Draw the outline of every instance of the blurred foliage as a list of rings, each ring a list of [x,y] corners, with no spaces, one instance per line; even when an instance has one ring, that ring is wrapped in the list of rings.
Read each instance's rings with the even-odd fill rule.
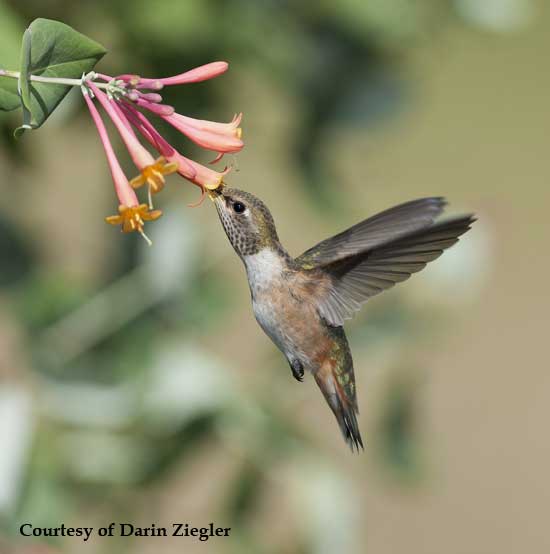
[[[110,270],[96,290],[75,278],[44,267],[34,244],[26,244],[23,223],[0,216],[0,294],[10,298],[9,313],[22,329],[24,348],[30,355],[37,405],[37,428],[19,497],[11,507],[8,523],[27,519],[40,527],[68,521],[78,507],[106,520],[144,516],[135,501],[145,499],[193,463],[195,452],[215,448],[215,455],[239,458],[226,493],[217,506],[220,522],[236,528],[238,551],[275,552],[259,542],[252,521],[272,483],[270,475],[285,458],[297,463],[322,457],[318,442],[294,427],[299,410],[286,412],[269,384],[264,395],[252,397],[246,385],[236,379],[231,358],[220,361],[205,348],[181,343],[188,337],[216,336],[224,343],[223,330],[236,306],[229,283],[219,276],[206,256],[197,256],[204,245],[201,237],[191,237],[188,243],[170,242],[174,236],[191,236],[184,229],[158,239],[168,248],[144,254],[142,244],[113,235],[109,246]],[[411,46],[429,39],[455,17],[451,2],[362,0],[292,2],[287,0],[166,0],[159,4],[149,0],[92,2],[12,0],[0,2],[0,65],[12,63],[25,25],[37,16],[61,20],[103,44],[109,52],[98,69],[158,76],[174,74],[215,59],[228,59],[242,68],[253,67],[255,76],[293,96],[301,109],[286,150],[299,170],[303,192],[322,213],[336,219],[344,206],[323,152],[335,129],[365,129],[395,116],[412,101],[411,85],[400,66]],[[422,457],[419,452],[416,388],[413,380],[393,381],[381,409],[375,446],[383,463],[398,477],[421,473]],[[368,326],[358,323],[352,337],[376,352],[434,324],[427,314],[398,297],[372,312]],[[166,102],[196,117],[234,108],[223,85],[202,85],[166,91]],[[4,162],[18,168],[33,151],[29,136],[15,145],[9,136],[14,121],[4,114],[1,118]],[[297,532],[294,552],[315,552],[316,535],[305,527]],[[312,485],[322,491],[340,472],[331,465],[321,476],[311,475]],[[283,360],[266,356],[262,373],[280,373]],[[167,283],[153,285],[152,266]],[[178,146],[179,136],[167,128],[168,137]],[[290,515],[299,521],[302,512]],[[342,443],[340,457],[347,456]]]
[[[1,54],[0,69],[14,69],[19,67],[21,46],[23,31],[23,27],[19,24],[19,20],[11,10],[0,2],[0,50]],[[0,105],[4,105],[4,108],[10,110],[20,105],[17,93],[17,81],[10,79],[3,79],[0,85]]]
[[[418,416],[420,404],[419,393],[419,384],[414,380],[419,378],[414,372],[410,375],[401,374],[393,376],[387,386],[384,408],[381,414],[378,429],[378,447],[375,451],[379,456],[383,468],[391,472],[391,476],[410,483],[414,483],[423,476],[423,464],[421,447],[422,443],[419,438],[420,424]]]
[[[40,12],[53,19],[63,13],[63,20],[107,45],[112,54],[104,61],[140,74],[167,75],[202,63],[207,59],[238,59],[241,66],[252,65],[264,73],[264,78],[274,84],[284,82],[287,88],[303,98],[295,141],[289,148],[303,172],[303,183],[312,200],[335,213],[340,206],[340,197],[331,185],[336,179],[324,162],[323,145],[333,126],[358,126],[362,128],[394,113],[407,97],[407,82],[400,76],[399,59],[411,45],[426,38],[434,28],[440,29],[453,12],[445,1],[423,0],[414,3],[404,0],[394,2],[349,0],[341,2],[291,2],[280,0],[249,1],[245,0],[190,0],[183,3],[178,0],[165,0],[160,8],[147,0],[137,0],[129,10],[123,2],[99,2],[101,13],[91,5],[85,8],[67,1],[59,1],[40,6]],[[214,87],[203,86],[166,91],[165,99],[168,103],[200,116],[206,106],[211,107]],[[23,20],[30,21],[36,13],[34,1],[14,3],[13,8]],[[168,134],[176,143],[181,140],[176,131],[168,128]],[[116,41],[106,33],[116,26]]]
[[[31,271],[34,256],[31,251],[30,245],[26,244],[22,234],[13,223],[0,218],[0,251],[5,262],[2,266],[2,270],[0,274],[0,287],[16,284],[28,276]]]

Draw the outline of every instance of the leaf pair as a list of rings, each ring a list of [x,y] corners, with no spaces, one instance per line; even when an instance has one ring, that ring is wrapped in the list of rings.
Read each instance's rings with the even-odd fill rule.
[[[32,76],[78,79],[84,74],[89,73],[106,52],[104,47],[61,22],[41,18],[33,21],[23,35],[20,60],[20,76],[18,80],[0,76],[0,110],[11,111],[21,106],[23,110],[23,125],[16,130],[16,137],[26,129],[34,129],[40,127],[63,99],[70,89],[69,85],[40,82],[31,79]]]

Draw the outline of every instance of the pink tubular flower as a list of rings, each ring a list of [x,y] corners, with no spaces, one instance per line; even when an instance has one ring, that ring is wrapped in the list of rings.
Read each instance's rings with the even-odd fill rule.
[[[134,187],[138,187],[147,182],[151,192],[156,193],[160,191],[164,187],[165,181],[164,176],[173,173],[177,170],[177,166],[173,163],[169,163],[162,157],[155,160],[152,156],[141,144],[134,133],[129,123],[115,101],[108,98],[106,94],[99,90],[95,84],[91,83],[89,85],[94,94],[112,120],[128,150],[136,166],[140,170],[140,174],[129,182]]]
[[[137,105],[162,117],[167,116],[174,114],[175,110],[173,107],[168,105],[150,101],[143,97],[143,95],[134,100]]]
[[[126,105],[122,107],[128,119],[152,146],[169,161],[174,162],[178,164],[178,173],[195,184],[204,189],[213,190],[217,189],[223,182],[223,178],[232,168],[227,168],[222,172],[218,172],[213,170],[185,157],[178,152],[166,141],[142,113],[132,108],[131,106]]]
[[[159,90],[165,86],[201,82],[215,77],[224,73],[228,68],[227,62],[218,61],[210,63],[172,77],[162,78],[143,78],[134,74],[119,75],[113,82],[123,83],[123,87],[127,90],[126,99],[138,106],[158,115],[201,147],[219,153],[211,163],[219,161],[225,153],[237,153],[245,146],[242,140],[242,130],[239,126],[242,118],[242,114],[236,115],[230,123],[219,123],[191,118],[175,112],[173,107],[161,103],[161,96],[156,93],[143,93],[141,89]],[[107,75],[102,75],[102,79],[109,79]]]
[[[194,169],[194,177],[190,178],[181,171],[182,175],[196,184],[209,190],[215,190],[221,186],[223,182],[223,178],[231,171],[232,167],[226,167],[223,172],[218,172],[192,160],[191,160],[176,152],[174,159],[180,162],[186,162]]]
[[[200,82],[214,78],[226,72],[228,68],[228,62],[219,61],[203,65],[178,75],[166,78],[154,79],[140,79],[139,84],[141,88],[152,88],[146,85],[160,83],[165,86],[195,83]],[[130,77],[126,75],[118,77],[119,78]]]
[[[238,152],[243,148],[244,144],[240,137],[242,136],[242,131],[238,126],[240,119],[238,118],[231,123],[224,124],[190,118],[179,114],[175,113],[171,115],[161,115],[162,118],[201,147],[215,151],[221,154],[227,153]]]
[[[151,155],[141,144],[129,126],[127,126],[114,104],[95,84],[89,83],[90,88],[113,122],[130,154],[136,166],[141,170],[148,165],[154,164],[154,160]]]
[[[134,206],[139,204],[136,194],[130,186],[128,181],[117,159],[111,144],[104,124],[98,111],[88,93],[83,90],[83,95],[88,107],[93,120],[99,133],[102,144],[104,148],[115,187],[116,192],[120,203],[129,206]]]
[[[226,168],[221,172],[211,169],[184,156],[165,140],[145,115],[142,110],[160,117],[201,147],[219,153],[213,163],[217,161],[226,153],[237,153],[244,147],[240,125],[242,114],[236,115],[230,123],[221,123],[197,119],[175,113],[174,107],[162,103],[162,97],[158,92],[165,86],[195,83],[211,79],[224,73],[228,68],[227,62],[213,62],[172,77],[162,78],[143,78],[134,74],[125,74],[114,77],[97,73],[88,75],[83,81],[82,90],[106,152],[120,205],[118,215],[107,218],[108,223],[121,225],[124,232],[137,231],[143,234],[144,221],[156,219],[162,214],[159,210],[152,210],[151,193],[159,192],[165,186],[165,175],[176,172],[202,189],[204,199],[206,192],[215,190],[224,185],[223,179],[232,168]],[[105,127],[92,98],[96,98],[112,121],[140,174],[129,182],[120,166],[109,141]],[[141,186],[148,183],[149,197],[149,206],[140,203],[133,189]],[[142,136],[160,155],[156,160],[137,138]]]
[[[158,210],[149,211],[148,207],[144,204],[140,204],[134,191],[131,187],[115,155],[102,119],[87,91],[83,90],[83,95],[99,134],[102,144],[104,148],[119,201],[118,215],[114,216],[110,216],[106,218],[107,222],[114,225],[122,225],[122,231],[127,233],[133,231],[138,231],[150,243],[143,231],[144,221],[158,219],[163,213]]]

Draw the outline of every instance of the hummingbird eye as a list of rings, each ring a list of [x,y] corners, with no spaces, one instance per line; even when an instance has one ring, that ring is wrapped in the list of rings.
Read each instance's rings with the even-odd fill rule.
[[[233,210],[238,214],[240,214],[244,212],[246,208],[246,206],[241,202],[237,201],[233,203]]]

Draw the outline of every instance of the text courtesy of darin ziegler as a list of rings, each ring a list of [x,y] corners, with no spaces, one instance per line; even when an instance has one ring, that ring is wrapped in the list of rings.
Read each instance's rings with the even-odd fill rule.
[[[19,529],[20,535],[27,537],[41,538],[62,537],[72,537],[81,538],[85,543],[93,536],[104,537],[185,537],[205,542],[213,537],[229,537],[231,531],[231,527],[220,527],[212,523],[202,527],[194,526],[189,523],[175,523],[165,526],[152,523],[150,527],[141,527],[131,523],[124,523],[112,522],[106,527],[73,527],[62,524],[56,527],[45,527],[35,526],[30,523],[22,523]]]

